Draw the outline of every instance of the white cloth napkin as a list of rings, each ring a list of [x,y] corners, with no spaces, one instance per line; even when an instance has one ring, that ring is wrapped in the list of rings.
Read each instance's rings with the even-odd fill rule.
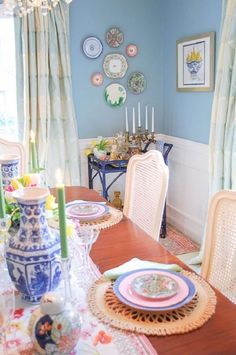
[[[123,274],[127,272],[139,269],[145,269],[152,268],[166,270],[170,270],[178,272],[182,270],[182,269],[179,265],[175,264],[164,264],[150,261],[142,260],[137,258],[133,258],[127,262],[115,268],[108,270],[104,272],[104,276],[108,279],[112,279],[112,280],[116,279]]]

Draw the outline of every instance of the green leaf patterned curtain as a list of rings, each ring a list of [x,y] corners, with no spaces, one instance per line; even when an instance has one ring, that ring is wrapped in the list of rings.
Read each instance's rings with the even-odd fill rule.
[[[219,52],[217,72],[215,90],[213,102],[210,135],[210,197],[219,190],[224,189],[236,189],[236,101],[236,0],[228,0],[226,8],[222,31]]]
[[[56,184],[55,169],[60,168],[63,175],[63,182],[68,185],[79,185],[80,181],[79,166],[78,137],[72,93],[69,42],[68,17],[69,6],[61,2],[46,16],[42,16],[41,12],[37,9],[31,14],[22,18],[15,18],[15,28],[17,47],[17,71],[18,105],[21,138],[27,148],[29,154],[29,133],[32,129],[36,136],[39,159],[39,166],[45,168],[47,182],[51,187]]]
[[[222,13],[222,25],[216,77],[215,90],[212,109],[209,148],[209,197],[213,196],[216,192],[222,189],[236,189],[236,0],[228,0],[223,2]],[[203,258],[205,243],[205,238],[203,238],[200,252],[198,256],[190,260],[190,264],[200,264]]]

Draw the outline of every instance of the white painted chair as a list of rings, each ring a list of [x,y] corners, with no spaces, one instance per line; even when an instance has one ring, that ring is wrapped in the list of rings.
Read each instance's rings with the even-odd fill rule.
[[[8,141],[4,139],[0,138],[0,154],[11,154],[18,155],[20,158],[19,171],[20,175],[23,175],[25,173],[26,165],[26,156],[24,146],[19,142],[14,142]]]
[[[141,228],[155,240],[159,240],[160,229],[168,185],[169,175],[169,170],[164,161],[162,154],[159,151],[151,150],[142,155],[135,155],[130,158],[127,168],[124,205],[124,214]]]
[[[236,303],[236,191],[230,190],[223,190],[216,193],[211,200],[208,215],[205,244],[204,254],[202,266],[201,275],[209,281],[214,287],[218,289],[233,302]]]

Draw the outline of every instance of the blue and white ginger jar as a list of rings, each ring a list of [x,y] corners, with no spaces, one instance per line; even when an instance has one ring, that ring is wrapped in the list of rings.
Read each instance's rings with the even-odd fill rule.
[[[17,289],[22,295],[23,300],[32,303],[38,303],[43,295],[47,292],[55,289],[58,285],[61,277],[60,250],[60,238],[58,232],[51,230],[48,226],[45,214],[45,202],[49,192],[47,188],[35,187],[28,187],[14,192],[13,197],[17,200],[20,210],[21,217],[20,222],[20,227],[18,233],[10,238],[8,247],[6,253],[7,264],[10,276]]]
[[[18,177],[19,175],[19,163],[20,159],[18,155],[10,154],[2,154],[4,155],[0,155],[0,160],[2,177],[3,185],[6,186],[10,185],[12,179]]]

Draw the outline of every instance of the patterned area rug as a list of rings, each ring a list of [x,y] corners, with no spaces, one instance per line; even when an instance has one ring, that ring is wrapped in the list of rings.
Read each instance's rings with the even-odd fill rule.
[[[172,254],[177,255],[195,252],[199,251],[200,248],[199,245],[194,242],[185,235],[183,233],[179,232],[172,227],[171,226],[167,226],[167,237],[165,238],[160,238],[159,241],[166,249],[172,253]]]

